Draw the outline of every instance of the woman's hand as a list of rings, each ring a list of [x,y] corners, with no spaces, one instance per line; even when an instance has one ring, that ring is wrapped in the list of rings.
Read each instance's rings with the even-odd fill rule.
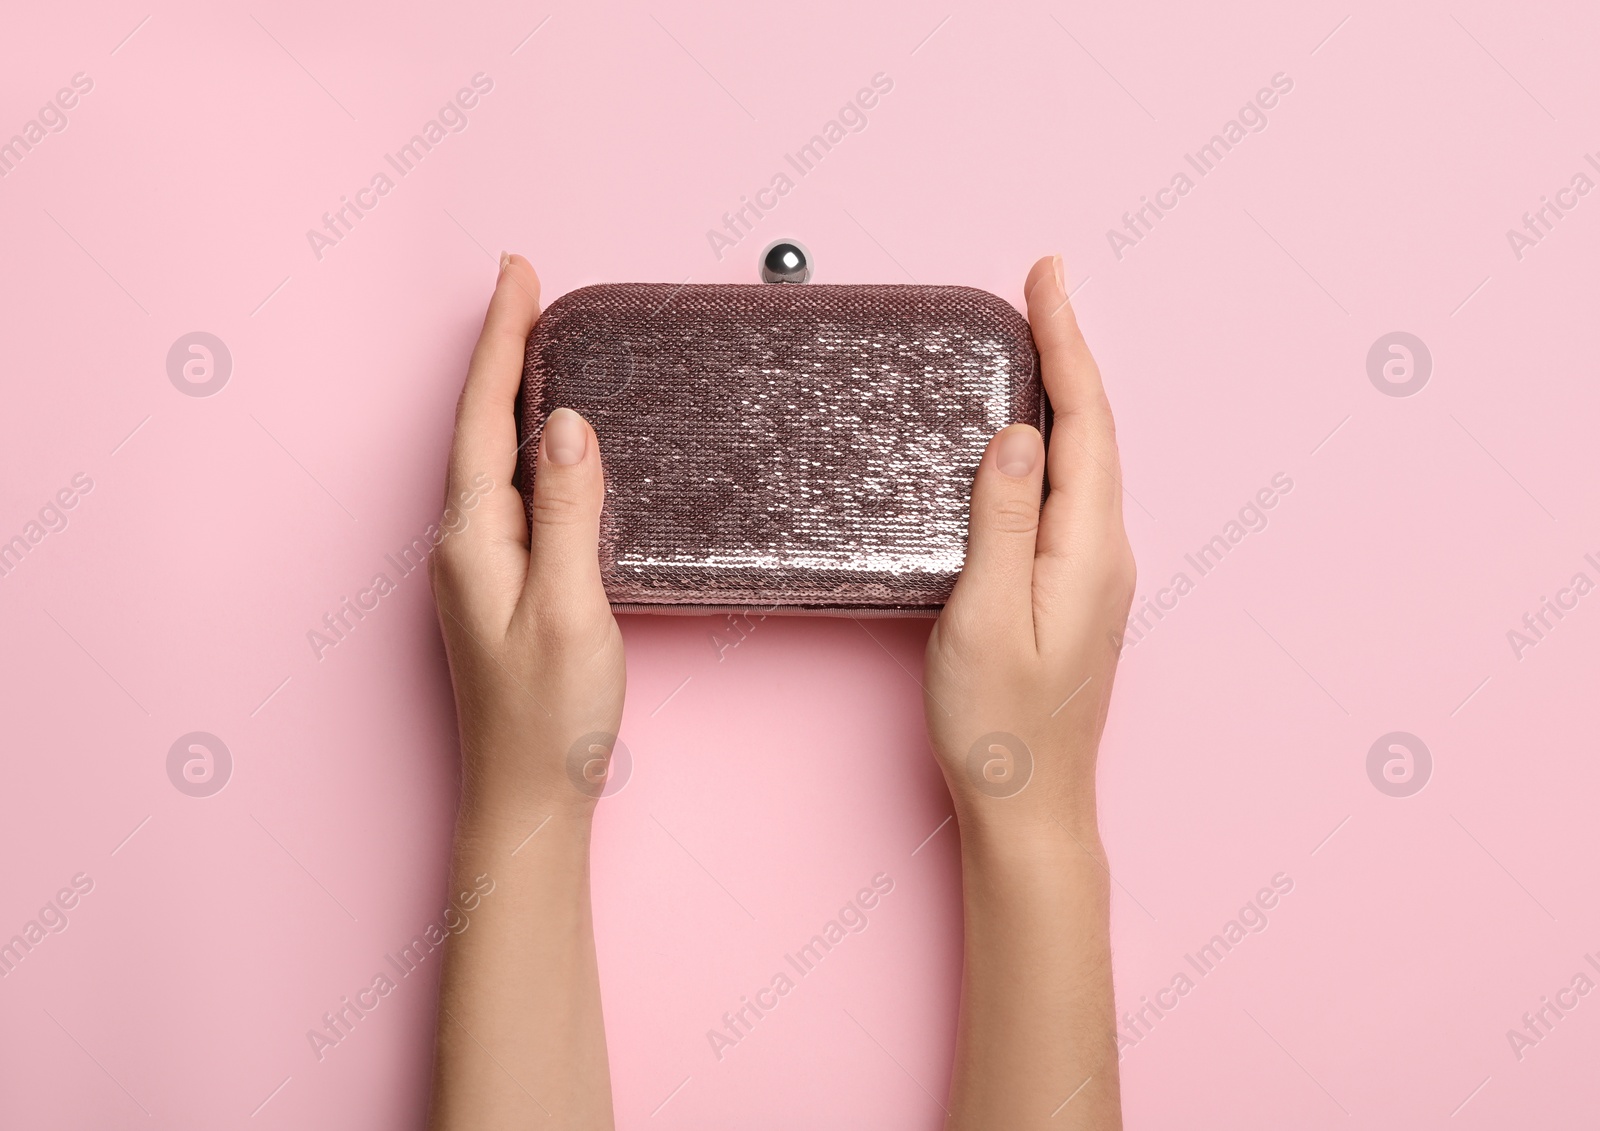
[[[1109,946],[1108,879],[1095,816],[1095,763],[1135,580],[1134,564],[1122,522],[1120,470],[1112,416],[1100,377],[1067,298],[1059,257],[1036,262],[1025,285],[1028,313],[1055,419],[1048,454],[1037,429],[1013,425],[994,437],[975,476],[966,566],[928,642],[925,705],[931,740],[952,794],[961,831],[966,943],[960,1029],[952,1094],[952,1128],[1117,1127],[1120,1121]],[[1047,473],[1051,490],[1041,509],[1041,486]]]
[[[1099,374],[1066,296],[1058,257],[1037,262],[1026,281],[1028,312],[1055,421],[1048,456],[1037,429],[1013,424],[994,437],[979,467],[973,491],[968,554],[962,575],[928,642],[925,710],[931,737],[964,827],[999,823],[1019,836],[1057,821],[1074,828],[1093,828],[1095,759],[1135,580],[1134,560],[1123,528],[1120,471],[1113,419]],[[1051,491],[1040,510],[1041,483],[1047,472]]]
[[[529,333],[540,312],[538,279],[527,259],[508,255],[503,264],[458,406],[455,438],[449,464],[447,502],[458,515],[429,563],[455,691],[463,754],[463,816],[517,822],[559,809],[589,811],[600,793],[607,757],[619,726],[625,687],[623,644],[603,588],[597,558],[598,523],[605,489],[596,435],[586,421],[567,408],[553,413],[538,441],[531,538],[522,498],[512,484],[518,453],[514,409]]]
[[[430,1129],[482,1131],[526,1126],[601,1129],[612,1127],[612,1109],[588,882],[591,821],[621,716],[625,678],[622,642],[602,587],[597,557],[598,523],[604,491],[600,454],[592,428],[570,409],[553,412],[540,436],[529,529],[521,497],[511,484],[518,457],[514,408],[529,334],[539,314],[537,278],[525,258],[505,256],[459,403],[448,477],[445,535],[429,562],[455,692],[463,763],[462,795],[453,854],[449,930],[442,977]]]

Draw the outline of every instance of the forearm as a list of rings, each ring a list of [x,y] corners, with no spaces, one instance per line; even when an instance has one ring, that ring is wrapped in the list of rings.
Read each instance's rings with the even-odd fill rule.
[[[965,958],[959,1031],[951,1103],[951,1129],[1121,1128],[1109,933],[1109,877],[1094,821],[1075,820],[1071,829],[1051,818],[1040,827],[1020,829],[977,820],[965,821],[961,830],[965,927]]]
[[[479,891],[478,877],[494,889],[469,909],[471,923],[451,925],[441,988],[430,1126],[435,1131],[495,1131],[519,1127],[605,1129],[613,1122],[589,892],[590,825],[623,709],[626,678],[622,642],[601,581],[597,553],[599,521],[605,493],[598,439],[587,422],[569,408],[555,409],[544,422],[530,471],[513,414],[531,331],[540,314],[538,278],[525,258],[501,254],[500,271],[460,397],[447,475],[447,509],[428,564],[450,666],[461,733],[463,798],[453,857],[452,892]],[[576,748],[584,759],[575,778],[569,758]],[[495,489],[511,482],[523,471],[522,488]]]
[[[472,914],[469,927],[449,940],[443,976],[430,1127],[437,1131],[491,1131],[520,1127],[611,1128],[612,1108],[589,894],[590,814],[567,806],[549,815],[533,813],[521,820],[463,814],[456,833],[452,890],[471,890],[475,878],[486,874],[494,880],[493,891]]]

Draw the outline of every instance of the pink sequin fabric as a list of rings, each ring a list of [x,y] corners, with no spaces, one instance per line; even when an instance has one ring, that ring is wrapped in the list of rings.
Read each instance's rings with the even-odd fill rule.
[[[1045,424],[1037,356],[1026,320],[1005,301],[985,291],[957,286],[620,284],[585,287],[561,297],[544,312],[529,339],[518,411],[521,487],[530,500],[538,433],[550,410],[565,405],[586,416],[596,431],[607,478],[599,557],[608,597],[619,611],[696,612],[728,610],[871,615],[933,615],[946,601],[965,558],[970,488],[982,453],[994,433],[1011,423]]]

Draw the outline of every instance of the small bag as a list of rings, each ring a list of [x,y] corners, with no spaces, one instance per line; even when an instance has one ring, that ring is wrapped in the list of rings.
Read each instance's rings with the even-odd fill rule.
[[[586,417],[597,434],[607,482],[599,542],[605,590],[616,611],[696,613],[739,611],[852,615],[936,615],[950,593],[965,558],[970,491],[980,458],[994,433],[1015,422],[1045,425],[1037,355],[1027,321],[1007,302],[985,291],[959,286],[614,284],[584,287],[559,298],[541,315],[529,339],[518,407],[520,485],[530,505],[539,434],[550,411],[566,406]]]

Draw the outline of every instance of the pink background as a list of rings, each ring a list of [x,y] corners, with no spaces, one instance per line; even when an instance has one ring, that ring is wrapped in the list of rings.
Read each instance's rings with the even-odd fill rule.
[[[1600,194],[1586,197],[1519,261],[1505,236],[1600,150],[1595,10],[1580,4],[926,6],[342,6],[273,2],[242,12],[208,5],[24,5],[10,13],[0,69],[0,140],[83,71],[94,88],[0,183],[1,538],[10,539],[78,472],[95,486],[0,585],[5,787],[0,793],[0,941],[81,872],[95,888],[0,985],[0,1125],[32,1128],[419,1127],[426,1096],[436,967],[421,969],[320,1063],[304,1036],[441,910],[454,793],[455,727],[427,583],[415,574],[319,662],[305,634],[437,514],[454,398],[502,247],[534,260],[548,299],[593,281],[753,281],[758,247],[779,235],[807,241],[825,282],[950,282],[987,287],[1015,302],[1032,259],[1059,249],[1118,414],[1141,596],[1152,597],[1279,472],[1293,490],[1124,657],[1101,766],[1119,1002],[1153,994],[1277,872],[1294,891],[1123,1059],[1128,1124],[1243,1128],[1575,1126],[1600,1103],[1600,997],[1587,998],[1519,1061],[1505,1035],[1600,952],[1592,708],[1600,597],[1587,597],[1519,660],[1506,635],[1600,551],[1592,460]],[[634,777],[599,813],[593,886],[620,1126],[936,1128],[948,1081],[959,968],[957,837],[920,722],[921,623],[768,620],[719,660],[713,619],[625,619]],[[704,1035],[879,871],[896,885],[872,919],[719,1063]],[[468,119],[319,262],[304,237],[478,71],[495,84]],[[879,71],[895,83],[867,120],[719,262],[705,237]],[[1267,119],[1119,262],[1106,237],[1278,72],[1294,81]],[[168,745],[196,729],[220,735],[234,754],[233,778],[215,797],[186,797],[166,777]],[[219,335],[235,362],[221,393],[189,398],[167,379],[168,347],[194,329]],[[1433,778],[1414,797],[1387,797],[1366,776],[1368,746],[1398,729],[1428,744]],[[1366,374],[1368,347],[1394,329],[1428,343],[1433,376],[1414,397],[1383,396]]]

